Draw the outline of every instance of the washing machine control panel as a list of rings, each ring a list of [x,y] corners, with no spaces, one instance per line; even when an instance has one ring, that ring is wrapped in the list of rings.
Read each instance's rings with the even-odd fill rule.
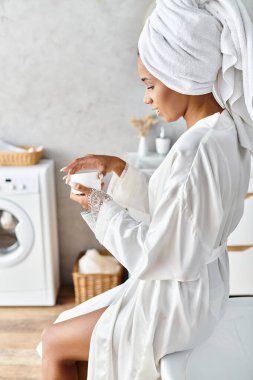
[[[39,183],[38,178],[37,176],[33,177],[29,176],[30,177],[21,176],[23,175],[20,176],[16,174],[14,176],[8,173],[1,173],[0,171],[0,194],[3,193],[20,193],[24,194],[31,193],[38,193],[39,189]]]

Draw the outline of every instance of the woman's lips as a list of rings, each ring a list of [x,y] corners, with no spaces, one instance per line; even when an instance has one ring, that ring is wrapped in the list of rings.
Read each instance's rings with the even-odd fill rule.
[[[157,108],[152,108],[156,113],[157,116],[161,115],[161,113],[159,109]]]

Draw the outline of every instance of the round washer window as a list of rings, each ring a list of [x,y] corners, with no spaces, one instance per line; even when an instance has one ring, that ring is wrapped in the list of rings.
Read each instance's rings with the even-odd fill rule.
[[[0,256],[10,254],[16,250],[19,245],[15,230],[17,225],[19,221],[17,219],[13,214],[6,210],[2,209],[0,209]]]
[[[34,237],[34,232],[31,220],[25,211],[21,207],[14,203],[10,201],[6,200],[0,200],[0,266],[9,266],[14,265],[24,259],[29,253],[33,245]]]

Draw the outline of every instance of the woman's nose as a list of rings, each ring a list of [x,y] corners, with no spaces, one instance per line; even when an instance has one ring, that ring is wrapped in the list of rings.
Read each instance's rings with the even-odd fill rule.
[[[143,102],[146,104],[151,104],[153,102],[151,98],[145,94],[144,97]]]

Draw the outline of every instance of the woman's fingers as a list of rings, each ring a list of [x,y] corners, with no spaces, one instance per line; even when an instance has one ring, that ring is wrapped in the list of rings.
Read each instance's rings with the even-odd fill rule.
[[[87,196],[79,194],[75,194],[71,192],[70,193],[70,199],[78,203],[82,206],[82,208],[88,211],[89,210],[88,199],[87,201]]]
[[[82,204],[83,200],[82,198],[84,198],[84,195],[79,194],[75,194],[71,192],[70,193],[70,199],[71,199],[81,204]]]
[[[74,174],[83,168],[79,165],[81,164],[76,164],[74,165],[69,166],[71,165],[69,165],[59,170],[62,172],[68,172],[67,176],[68,175],[70,174]]]
[[[70,180],[69,184],[71,187],[71,188],[81,192],[83,194],[88,195],[90,193],[91,189],[92,188],[85,187],[84,185],[77,183],[71,182]]]
[[[101,180],[103,179],[104,175],[104,173],[100,171],[98,172],[97,173],[97,178]]]
[[[72,162],[68,165],[59,170],[65,172],[69,171],[72,175],[73,174],[81,170],[94,170],[98,171],[98,178],[102,178],[101,177],[106,175],[109,167],[110,167],[110,161],[113,159],[109,156],[105,156],[89,154],[90,155],[83,156],[85,157],[78,158]]]
[[[67,166],[60,169],[60,172],[66,172],[73,168],[75,166],[77,165],[74,165],[73,167],[72,163],[68,165]]]
[[[65,182],[67,185],[70,181],[70,179],[72,172],[71,174],[71,170],[69,170],[67,175],[66,178]]]
[[[87,195],[91,192],[92,189],[84,186],[80,184],[70,182],[71,187],[81,192],[83,194],[76,194],[71,191],[70,194],[70,199],[75,201],[79,203],[84,209],[89,210],[89,207]]]
[[[67,185],[70,181],[70,174],[71,176],[70,170],[67,175],[62,178],[65,182]]]
[[[76,159],[68,164],[68,165],[60,169],[61,172],[65,172],[71,170],[71,169],[75,169],[79,164],[80,166],[80,160],[83,160],[83,158],[78,158]]]
[[[71,174],[73,174],[78,171],[84,169],[96,169],[97,167],[96,161],[94,160],[95,156],[90,154],[83,157],[79,158],[76,159],[66,166],[60,169],[61,172],[71,171]]]

